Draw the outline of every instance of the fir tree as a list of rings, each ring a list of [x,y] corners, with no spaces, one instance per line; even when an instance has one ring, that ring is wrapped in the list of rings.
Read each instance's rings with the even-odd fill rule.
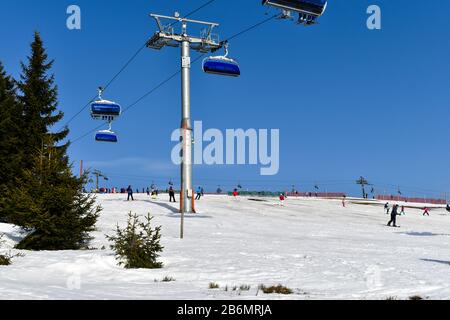
[[[12,186],[16,177],[19,177],[22,171],[23,147],[21,137],[22,133],[21,129],[22,111],[21,106],[17,100],[13,79],[7,76],[4,70],[3,66],[0,61],[0,198],[4,196],[7,189]],[[0,221],[5,214],[0,204]]]
[[[28,64],[21,63],[22,72],[20,81],[17,86],[21,92],[20,101],[23,106],[23,121],[24,125],[23,129],[26,139],[23,151],[26,154],[34,154],[42,148],[44,141],[51,141],[55,146],[66,138],[69,132],[68,128],[52,134],[49,130],[63,118],[63,113],[57,110],[57,102],[58,91],[57,87],[54,83],[54,75],[48,74],[53,65],[54,61],[49,59],[39,33],[35,31],[34,40],[31,45],[31,54],[28,58]],[[24,168],[30,169],[33,164],[33,159],[27,157],[22,164]],[[65,152],[68,147],[68,143],[63,145],[59,145],[58,148]]]
[[[22,109],[23,126],[19,136],[22,142],[22,148],[25,155],[21,164],[23,168],[22,174],[14,179],[12,186],[7,188],[4,197],[0,198],[0,206],[6,217],[7,221],[25,228],[31,233],[16,246],[20,249],[39,250],[71,250],[86,247],[90,238],[89,232],[93,231],[101,207],[95,207],[95,200],[89,196],[83,194],[83,187],[86,183],[86,177],[78,178],[73,175],[67,154],[68,143],[61,144],[68,134],[67,128],[55,133],[50,131],[63,117],[62,112],[58,111],[57,88],[54,83],[54,75],[48,75],[54,61],[49,62],[39,33],[35,33],[34,40],[31,46],[32,52],[27,65],[22,64],[22,75],[18,87],[21,92],[19,99]]]
[[[15,213],[9,217],[8,221],[21,226],[32,232],[17,245],[17,249],[36,250],[73,250],[86,248],[91,238],[89,232],[95,231],[95,225],[101,208],[95,206],[95,199],[83,193],[83,188],[86,182],[87,175],[81,178],[74,177],[70,167],[66,166],[66,161],[61,161],[61,150],[50,146],[43,149],[38,155],[33,158],[33,167],[24,171],[23,178],[17,180],[16,187],[9,192],[10,201],[6,202],[12,206],[6,210]]]

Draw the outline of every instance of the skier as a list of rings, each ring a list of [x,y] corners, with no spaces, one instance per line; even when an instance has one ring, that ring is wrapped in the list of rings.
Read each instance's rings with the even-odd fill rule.
[[[148,186],[146,190],[147,196],[150,196],[150,190]]]
[[[202,196],[202,188],[199,186],[197,189],[197,194],[195,200],[200,200]]]
[[[152,189],[151,194],[152,199],[156,200],[157,198],[157,196],[158,194],[156,189]]]
[[[428,215],[426,216],[431,216],[429,214],[429,210],[426,206],[423,210],[424,210],[423,215],[423,216]]]
[[[401,209],[400,215],[406,215],[405,210],[405,208],[402,204]]]
[[[236,190],[235,188],[232,194],[235,199],[237,199],[237,198],[239,195],[237,188]]]
[[[201,196],[204,197],[204,190],[202,186],[201,189]]]
[[[133,194],[133,190],[131,186],[131,184],[127,189],[128,196],[127,201],[129,201],[131,197],[132,201],[134,201]]]
[[[446,207],[447,212],[450,212],[450,206],[448,203]]]
[[[279,201],[280,199],[280,206],[284,206],[285,197],[284,194],[280,194]]]
[[[344,195],[342,200],[342,204],[345,209],[346,206],[346,201],[345,203],[346,199],[346,196]]]
[[[174,203],[176,203],[175,194],[175,192],[172,186],[170,186],[169,191],[169,195],[170,199],[169,202],[172,202],[172,199]]]
[[[398,214],[398,205],[394,205],[391,212],[391,219],[388,223],[389,228],[393,222],[393,227],[397,227],[396,223],[396,219]]]
[[[386,214],[388,215],[390,211],[390,206],[388,202],[387,202],[384,207],[385,211],[386,209]]]

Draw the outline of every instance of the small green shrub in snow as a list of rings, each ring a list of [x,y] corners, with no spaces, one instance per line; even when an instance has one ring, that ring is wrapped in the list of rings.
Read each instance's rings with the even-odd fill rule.
[[[260,285],[259,290],[266,294],[279,294],[288,295],[293,294],[293,290],[284,286],[280,285],[267,287],[263,285]]]
[[[161,227],[152,228],[151,225],[152,218],[149,213],[145,218],[146,222],[140,222],[136,214],[133,215],[130,211],[126,228],[122,230],[118,225],[116,231],[116,235],[105,237],[112,243],[111,248],[116,253],[116,257],[119,261],[119,265],[123,265],[125,268],[132,269],[144,268],[149,269],[162,268],[163,264],[157,261],[158,258],[163,249],[160,243],[161,233],[160,235]]]
[[[209,289],[219,289],[220,287],[220,285],[216,283],[212,282],[209,284]]]
[[[167,276],[163,278],[162,281],[163,282],[172,282],[177,281],[172,277]]]

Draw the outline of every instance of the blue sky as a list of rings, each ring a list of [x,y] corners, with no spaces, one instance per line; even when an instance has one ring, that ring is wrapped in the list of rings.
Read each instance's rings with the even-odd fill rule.
[[[238,183],[249,189],[290,189],[292,185],[301,190],[312,190],[316,182],[323,191],[342,191],[359,194],[354,182],[361,174],[375,184],[377,192],[396,192],[399,184],[404,194],[415,196],[438,196],[450,191],[449,152],[447,123],[449,118],[450,37],[449,1],[435,0],[421,12],[422,0],[330,0],[327,12],[316,27],[305,28],[286,21],[272,21],[234,40],[231,44],[231,55],[239,60],[242,71],[240,79],[216,77],[202,73],[200,63],[192,67],[192,118],[203,121],[204,128],[249,128],[280,129],[280,173],[272,177],[260,177],[259,166],[234,166],[194,167],[194,183],[213,190],[219,185],[228,190]],[[29,53],[29,45],[34,29],[41,32],[50,57],[56,60],[53,71],[59,88],[61,109],[68,120],[93,97],[98,86],[106,83],[156,30],[155,22],[147,16],[151,12],[171,15],[176,10],[186,13],[203,4],[205,0],[128,1],[84,0],[2,1],[0,5],[0,57],[9,73],[17,77],[20,71],[18,65]],[[69,152],[76,172],[82,158],[89,167],[103,170],[110,178],[109,186],[132,185],[141,188],[154,181],[163,188],[169,180],[179,182],[179,168],[171,164],[170,153],[174,145],[170,140],[171,133],[180,123],[180,81],[177,77],[127,112],[113,127],[120,135],[119,145],[104,145],[95,143],[92,135],[72,145]],[[179,49],[167,48],[160,51],[145,49],[108,89],[104,96],[126,107],[179,68]],[[224,38],[264,19],[267,11],[259,0],[235,1],[218,0],[191,17],[221,23],[218,32]],[[70,124],[70,138],[75,139],[97,126],[87,110]],[[66,8],[71,4],[80,5],[82,12],[82,30],[72,32],[66,28]],[[382,31],[369,31],[366,26],[366,9],[373,3],[382,8]]]

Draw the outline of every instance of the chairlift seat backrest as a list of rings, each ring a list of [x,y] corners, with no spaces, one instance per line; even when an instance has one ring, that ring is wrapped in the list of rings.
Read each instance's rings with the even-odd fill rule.
[[[102,101],[97,101],[91,104],[91,113],[94,118],[111,117],[116,117],[120,116],[121,112],[121,106],[113,102],[105,100],[100,100]]]
[[[204,60],[203,65],[203,71],[206,73],[227,76],[238,77],[241,75],[240,68],[237,62],[232,59],[223,57],[209,57]]]
[[[100,132],[96,133],[95,140],[99,142],[105,142],[116,143],[118,142],[118,138],[116,134],[114,132],[110,131],[98,131]]]

